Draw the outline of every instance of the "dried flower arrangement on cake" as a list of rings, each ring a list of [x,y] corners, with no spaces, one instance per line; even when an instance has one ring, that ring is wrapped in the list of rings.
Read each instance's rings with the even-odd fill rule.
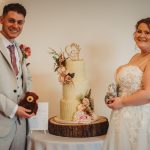
[[[74,79],[75,73],[71,73],[67,71],[66,66],[66,61],[68,58],[74,61],[79,60],[79,58],[80,48],[78,44],[74,43],[71,44],[65,47],[65,52],[61,52],[59,55],[54,49],[50,48],[51,51],[50,54],[54,55],[52,56],[55,61],[54,65],[54,69],[56,73],[57,72],[59,76],[59,81],[63,84],[68,84],[73,83],[73,79],[72,81],[73,77]],[[67,57],[65,55],[66,53]]]
[[[75,73],[69,73],[66,68],[66,59],[67,59],[64,54],[63,52],[59,54],[53,49],[52,48],[50,54],[54,55],[52,56],[55,61],[54,66],[54,71],[58,73],[59,77],[59,81],[64,84],[74,83],[72,81],[73,76],[74,78]]]
[[[73,121],[75,121],[77,123],[87,123],[87,124],[92,122],[96,120],[97,118],[97,116],[94,112],[94,102],[92,98],[91,97],[91,89],[90,89],[87,95],[86,95],[82,98],[81,99],[81,103],[77,106],[77,110],[75,114],[74,113]]]

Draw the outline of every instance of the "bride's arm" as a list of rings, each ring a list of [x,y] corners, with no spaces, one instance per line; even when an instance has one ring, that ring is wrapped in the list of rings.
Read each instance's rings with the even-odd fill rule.
[[[129,96],[121,97],[117,97],[111,100],[114,100],[114,102],[110,104],[108,104],[108,108],[109,107],[113,109],[117,109],[125,106],[133,106],[146,104],[150,103],[150,61],[149,61],[146,66],[145,70],[143,74],[143,78],[142,80],[143,84],[142,84],[143,86],[141,90],[139,90],[131,95]]]

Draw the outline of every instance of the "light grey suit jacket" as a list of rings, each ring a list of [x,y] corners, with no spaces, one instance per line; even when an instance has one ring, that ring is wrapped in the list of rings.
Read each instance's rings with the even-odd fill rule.
[[[12,129],[13,125],[15,125],[16,116],[13,118],[9,118],[10,115],[13,111],[15,107],[18,102],[18,96],[16,91],[17,89],[17,82],[18,82],[14,71],[12,66],[10,57],[7,53],[7,50],[4,45],[1,38],[0,39],[0,138],[8,135],[10,130]],[[26,65],[26,61],[22,62],[24,63],[20,63],[20,64],[22,68],[22,73],[23,77],[22,81],[18,81],[20,82],[23,82],[23,92],[30,91],[31,89],[31,77],[29,73],[28,67]],[[20,59],[21,61],[22,59],[22,53],[20,49],[18,44],[16,44],[18,51]]]

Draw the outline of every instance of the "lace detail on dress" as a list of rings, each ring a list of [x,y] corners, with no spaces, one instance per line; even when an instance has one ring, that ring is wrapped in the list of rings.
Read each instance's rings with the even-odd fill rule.
[[[141,80],[142,82],[142,78],[143,72],[136,66],[127,66],[123,68],[122,68],[118,74],[117,75],[117,83],[118,83],[120,88],[119,91],[119,96],[125,96],[130,95],[134,92],[140,89],[142,85]]]

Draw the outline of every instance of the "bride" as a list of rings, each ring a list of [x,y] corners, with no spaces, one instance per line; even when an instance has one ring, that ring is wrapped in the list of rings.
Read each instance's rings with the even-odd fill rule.
[[[116,74],[116,84],[119,88],[118,97],[114,97],[110,99],[111,103],[107,99],[107,106],[112,109],[110,120],[109,128],[107,133],[105,142],[104,143],[103,150],[150,150],[150,18],[144,18],[137,22],[136,26],[136,30],[134,34],[134,39],[137,45],[140,50],[140,53],[135,54],[131,59],[128,64],[122,66],[117,69]]]

